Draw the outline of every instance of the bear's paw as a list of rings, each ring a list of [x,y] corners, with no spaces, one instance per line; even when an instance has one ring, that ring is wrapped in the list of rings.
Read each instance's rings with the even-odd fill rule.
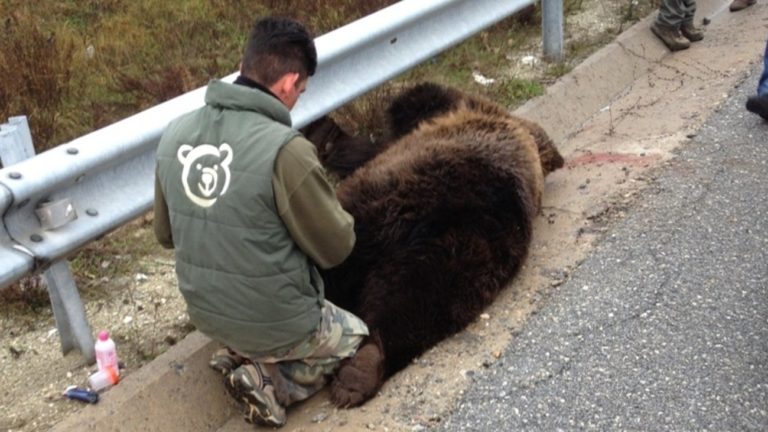
[[[337,372],[330,389],[332,402],[338,407],[352,407],[360,405],[374,396],[383,383],[384,359],[383,353],[379,345],[373,341],[369,341],[358,349],[353,357],[344,361]]]

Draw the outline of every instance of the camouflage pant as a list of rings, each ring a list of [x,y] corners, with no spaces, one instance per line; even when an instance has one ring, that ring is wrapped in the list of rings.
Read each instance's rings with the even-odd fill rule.
[[[326,300],[321,312],[321,322],[317,331],[306,340],[285,351],[262,356],[250,356],[250,360],[260,364],[273,381],[277,398],[284,407],[298,401],[306,399],[321,389],[327,383],[328,377],[335,371],[342,359],[353,356],[359,345],[368,333],[366,324],[353,314],[334,305]]]
[[[656,21],[665,27],[678,28],[684,23],[692,23],[693,21],[696,8],[696,4],[695,0],[662,0]]]

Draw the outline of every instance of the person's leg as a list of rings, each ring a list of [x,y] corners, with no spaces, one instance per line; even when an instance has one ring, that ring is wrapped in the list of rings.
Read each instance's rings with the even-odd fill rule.
[[[690,41],[681,34],[681,28],[686,16],[687,7],[683,2],[687,0],[662,0],[657,16],[651,27],[651,31],[672,51],[682,50],[690,47]]]
[[[753,113],[760,115],[763,119],[768,120],[768,43],[767,41],[764,57],[764,64],[762,73],[758,83],[757,94],[748,98],[746,105],[747,110]]]
[[[322,311],[321,322],[317,331],[305,341],[286,351],[275,355],[253,356],[248,363],[241,366],[229,375],[227,382],[228,389],[236,400],[245,402],[245,415],[247,421],[279,426],[286,422],[285,408],[295,402],[309,398],[323,387],[343,359],[352,356],[368,332],[366,325],[356,316],[326,301]]]
[[[679,3],[681,3],[681,8],[683,12],[683,22],[693,22],[695,16],[696,6],[696,0],[683,0]]]
[[[759,80],[757,92],[757,96],[764,96],[768,95],[768,42],[767,40],[764,56],[764,65],[762,74]]]
[[[694,25],[694,20],[696,8],[696,4],[695,0],[682,0],[681,4],[684,16],[681,28],[681,32],[684,37],[693,42],[702,40],[704,36],[703,31]]]
[[[274,370],[279,371],[280,377],[275,379],[278,386],[278,397],[286,406],[309,397],[325,385],[329,376],[336,370],[343,359],[353,356],[361,342],[368,334],[367,326],[355,315],[326,300],[322,312],[322,317],[319,329],[310,339],[276,358],[264,357],[253,359],[266,364],[276,364]]]
[[[656,22],[665,27],[670,28],[679,28],[686,18],[689,6],[685,0],[662,0],[659,9]]]

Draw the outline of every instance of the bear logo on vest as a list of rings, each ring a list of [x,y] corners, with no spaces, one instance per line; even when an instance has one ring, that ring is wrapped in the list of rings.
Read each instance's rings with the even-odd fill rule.
[[[178,159],[183,166],[182,181],[186,195],[194,203],[202,207],[210,207],[217,201],[218,197],[224,195],[228,188],[230,180],[230,174],[229,165],[233,158],[232,148],[224,142],[218,148],[209,144],[205,144],[194,147],[190,145],[182,145],[177,152]]]

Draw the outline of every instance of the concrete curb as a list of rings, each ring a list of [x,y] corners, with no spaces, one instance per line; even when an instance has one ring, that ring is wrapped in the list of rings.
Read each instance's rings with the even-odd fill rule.
[[[196,330],[169,350],[138,370],[129,375],[115,387],[105,393],[97,405],[90,405],[56,425],[51,431],[96,430],[104,432],[126,430],[163,431],[182,430],[187,431],[214,430],[235,414],[235,407],[225,392],[219,376],[206,365],[217,344]]]
[[[599,50],[547,89],[546,94],[528,102],[514,112],[518,115],[540,123],[555,142],[559,142],[570,135],[578,131],[581,125],[616,97],[633,82],[640,77],[646,75],[649,67],[658,62],[670,53],[663,43],[649,31],[649,27],[657,14],[653,13],[619,35],[617,39]],[[715,0],[699,1],[697,5],[697,26],[703,18],[716,15],[726,10],[731,1]]]
[[[199,332],[193,332],[182,341],[141,369],[130,374],[118,385],[105,394],[98,405],[88,406],[55,426],[52,431],[90,430],[109,431],[132,430],[157,431],[190,430],[216,430],[226,423],[238,410],[225,392],[220,377],[207,366],[207,361],[217,345]],[[540,123],[557,143],[578,131],[583,124],[618,96],[639,77],[647,74],[647,69],[670,53],[648,29],[656,14],[652,14],[620,35],[615,41],[599,50],[548,89],[546,94],[523,105],[515,113]],[[730,0],[699,0],[697,22],[704,16],[710,17],[726,10]]]

